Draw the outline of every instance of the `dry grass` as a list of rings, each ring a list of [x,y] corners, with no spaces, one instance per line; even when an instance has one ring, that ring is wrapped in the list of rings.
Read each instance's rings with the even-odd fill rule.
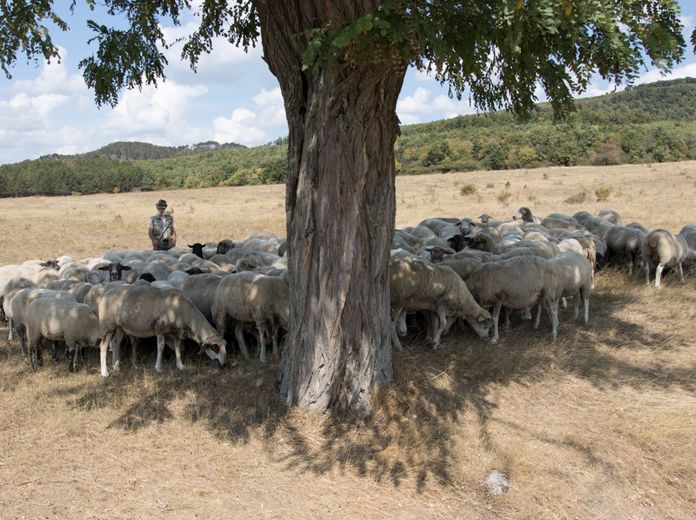
[[[377,413],[368,423],[322,419],[284,408],[274,389],[278,363],[240,362],[222,373],[189,354],[187,373],[178,374],[170,360],[162,377],[152,371],[153,357],[146,358],[141,369],[126,369],[105,382],[98,376],[96,351],[77,375],[51,363],[33,375],[15,347],[0,341],[0,518],[105,518],[280,517],[293,518],[696,518],[695,466],[696,390],[696,278],[682,285],[669,276],[660,292],[621,271],[601,271],[592,297],[590,326],[573,324],[566,310],[555,344],[548,337],[548,323],[542,321],[541,335],[532,335],[528,322],[516,322],[496,346],[479,343],[469,331],[456,331],[443,341],[443,351],[430,352],[419,334],[406,339],[404,351],[395,355],[396,384],[377,395]],[[65,253],[75,256],[95,255],[107,248],[141,248],[147,244],[145,225],[155,200],[163,196],[174,207],[181,243],[261,233],[283,234],[284,218],[282,186],[0,201],[0,262],[5,263]],[[581,190],[592,194],[598,185],[612,189],[610,205],[630,220],[678,231],[683,223],[694,221],[693,204],[696,162],[665,165],[469,173],[400,178],[397,183],[398,225],[414,224],[429,216],[476,216],[484,212],[503,219],[525,204],[540,214],[579,210],[563,201]],[[511,478],[510,494],[491,498],[482,483],[491,469],[505,471]],[[606,203],[589,200],[581,208],[597,213]],[[469,182],[479,188],[474,196],[461,196],[461,187]],[[510,200],[498,201],[498,194],[507,181]]]

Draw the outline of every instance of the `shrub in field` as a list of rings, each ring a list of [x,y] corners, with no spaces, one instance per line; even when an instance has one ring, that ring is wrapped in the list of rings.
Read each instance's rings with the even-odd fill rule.
[[[476,193],[477,189],[477,187],[473,184],[466,184],[461,187],[460,192],[462,196],[472,195]]]
[[[600,202],[608,200],[609,197],[612,191],[612,189],[608,187],[601,187],[596,190],[595,193],[597,201]]]
[[[583,191],[575,194],[567,198],[564,202],[568,204],[581,204],[587,201],[589,196],[587,192]]]

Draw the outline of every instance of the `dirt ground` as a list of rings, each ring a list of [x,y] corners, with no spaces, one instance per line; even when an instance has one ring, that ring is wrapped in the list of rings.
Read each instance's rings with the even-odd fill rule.
[[[233,357],[233,366],[221,371],[188,350],[186,372],[178,373],[169,358],[163,375],[155,374],[152,345],[142,351],[137,368],[126,367],[105,381],[99,376],[97,351],[89,352],[82,369],[74,375],[50,360],[35,374],[0,327],[0,518],[525,518],[696,519],[696,275],[683,284],[668,273],[661,291],[644,285],[642,278],[615,268],[599,271],[591,301],[589,326],[573,322],[571,309],[563,313],[557,342],[551,342],[548,319],[535,334],[527,321],[515,320],[496,346],[480,342],[470,330],[456,330],[444,339],[442,350],[430,351],[423,334],[411,333],[395,356],[395,383],[375,397],[375,415],[367,421],[334,420],[287,409],[277,395],[278,360],[262,364]],[[77,258],[98,255],[106,249],[135,249],[147,246],[146,223],[156,200],[165,197],[174,209],[181,243],[244,237],[254,233],[285,234],[282,185],[147,193],[0,200],[0,264],[67,254]],[[431,216],[509,217],[522,204],[536,213],[617,210],[629,221],[677,231],[686,223],[696,223],[696,161],[668,164],[598,168],[585,167],[420,176],[397,178],[397,226],[413,225]],[[509,476],[510,493],[492,497],[483,483],[492,469]],[[608,189],[608,200],[597,200]]]

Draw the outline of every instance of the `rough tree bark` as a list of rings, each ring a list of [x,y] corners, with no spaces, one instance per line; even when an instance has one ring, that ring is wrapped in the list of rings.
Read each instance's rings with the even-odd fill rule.
[[[370,414],[372,389],[392,381],[392,357],[390,344],[388,262],[395,217],[395,170],[393,148],[398,130],[396,104],[405,73],[405,65],[340,61],[334,66],[302,71],[302,54],[307,43],[306,31],[329,21],[351,21],[373,10],[379,2],[351,0],[328,2],[257,0],[262,30],[264,57],[281,86],[289,129],[289,168],[286,197],[286,208],[290,285],[290,330],[284,351],[281,392],[288,404],[320,412],[329,409],[361,415]]]

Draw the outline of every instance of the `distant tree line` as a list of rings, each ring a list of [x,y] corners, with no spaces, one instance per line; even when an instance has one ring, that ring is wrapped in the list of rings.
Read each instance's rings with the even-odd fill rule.
[[[622,92],[577,101],[577,111],[562,123],[554,123],[552,110],[545,104],[523,125],[507,113],[466,116],[424,124],[405,126],[396,144],[395,151],[398,174],[417,174],[438,172],[526,168],[546,166],[599,165],[674,161],[696,159],[696,79],[689,78],[639,86]],[[280,139],[267,145],[251,148],[213,143],[198,143],[196,151],[164,148],[144,143],[114,143],[97,151],[77,156],[54,156],[0,167],[0,197],[9,197],[185,188],[284,183],[287,175],[287,139]],[[156,153],[167,158],[124,161],[124,157],[146,157]]]

